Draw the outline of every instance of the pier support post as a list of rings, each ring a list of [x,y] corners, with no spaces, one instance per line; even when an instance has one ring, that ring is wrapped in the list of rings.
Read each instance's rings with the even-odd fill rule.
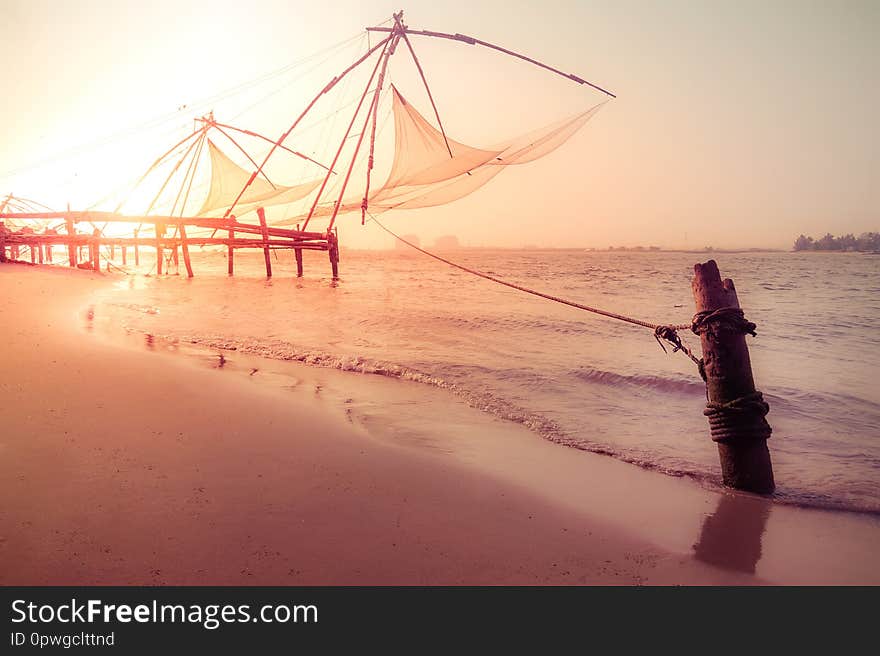
[[[338,240],[337,235],[332,232],[328,232],[328,251],[332,272],[332,280],[338,280],[338,263],[339,259]]]
[[[134,230],[135,242],[133,248],[134,248],[134,252],[135,266],[139,266],[139,246],[137,241],[139,234],[140,226]]]
[[[72,268],[77,266],[77,248],[74,242],[75,229],[73,220],[68,215],[65,219],[66,232],[69,238],[68,245],[69,264]],[[68,205],[68,211],[70,210],[69,203]]]
[[[99,241],[100,231],[96,228],[91,239],[89,240],[88,247],[91,268],[95,271],[100,272],[100,254],[99,250],[100,246]]]
[[[233,277],[234,273],[234,250],[233,241],[235,237],[235,231],[230,229],[228,232],[228,239],[229,237],[227,257],[228,263],[228,275]]]
[[[302,248],[295,248],[294,251],[295,259],[297,267],[297,277],[303,277],[303,263]],[[296,224],[296,230],[300,232],[300,224]],[[295,243],[301,240],[297,239],[293,239]]]
[[[4,263],[7,262],[6,249],[6,233],[7,229],[5,225],[4,221],[0,220],[0,263]]]
[[[163,266],[164,254],[162,242],[162,238],[164,237],[165,230],[165,226],[157,222],[155,225],[156,243],[155,243],[157,259],[157,275],[161,276],[163,272]]]
[[[303,277],[303,256],[301,248],[294,248],[295,259],[297,268],[297,277]]]
[[[185,226],[181,223],[180,227],[181,249],[183,256],[188,278],[193,278],[193,272],[190,257]]]
[[[265,216],[264,208],[258,207],[257,212],[261,228],[265,262],[267,279],[272,277],[270,250],[268,243],[268,228]]]
[[[732,279],[722,280],[716,262],[711,260],[694,266],[693,291],[697,313],[694,322],[694,332],[700,336],[708,403],[704,413],[709,420],[712,437],[718,446],[723,481],[726,486],[762,494],[772,493],[775,487],[770,456],[766,441],[772,431],[765,418],[769,407],[755,387],[745,335],[754,332],[755,326],[744,319]]]

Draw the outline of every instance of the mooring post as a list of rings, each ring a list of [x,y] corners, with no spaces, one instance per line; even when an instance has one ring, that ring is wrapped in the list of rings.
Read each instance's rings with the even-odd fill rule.
[[[185,227],[181,222],[180,228],[181,248],[183,255],[185,267],[189,278],[193,278],[193,272],[190,257]]]
[[[765,418],[769,408],[760,392],[756,392],[745,335],[754,334],[755,325],[744,318],[732,279],[722,280],[716,262],[711,260],[694,266],[693,292],[696,308],[693,329],[700,337],[703,356],[702,367],[706,383],[708,404],[704,413],[708,418],[712,437],[718,446],[723,481],[726,486],[762,494],[772,493],[775,487],[770,456],[766,441],[772,431]]]
[[[261,228],[265,262],[267,279],[272,277],[270,250],[268,243],[268,228],[265,216],[264,208],[258,207],[257,212]]]

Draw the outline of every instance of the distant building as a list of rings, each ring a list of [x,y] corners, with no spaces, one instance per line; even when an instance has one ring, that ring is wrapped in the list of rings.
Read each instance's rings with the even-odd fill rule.
[[[434,248],[441,250],[451,250],[461,248],[460,243],[457,237],[453,235],[446,235],[440,237],[435,241]]]

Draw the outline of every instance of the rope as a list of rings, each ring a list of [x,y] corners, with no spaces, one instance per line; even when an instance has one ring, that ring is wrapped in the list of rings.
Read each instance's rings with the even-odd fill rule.
[[[761,440],[767,440],[773,431],[765,418],[769,411],[769,405],[763,398],[763,394],[759,391],[755,391],[726,403],[708,402],[704,414],[709,420],[711,437],[713,441],[724,443],[742,439]]]
[[[673,353],[681,351],[697,364],[702,374],[702,362],[694,356],[690,348],[683,344],[677,332],[684,329],[693,329],[694,323],[669,325],[652,323],[647,321],[583,304],[519,285],[490,275],[454,262],[426,250],[414,244],[395,233],[379,221],[369,210],[367,213],[375,224],[396,239],[416,250],[428,256],[453,267],[489,281],[548,300],[596,314],[653,330],[654,335],[661,347],[666,353],[666,349],[661,340],[665,340],[673,346]]]
[[[719,329],[735,333],[742,333],[756,336],[756,325],[744,318],[744,313],[742,309],[733,307],[725,307],[714,310],[705,310],[697,313],[694,317],[691,328],[694,334],[699,335],[709,332],[716,334]]]

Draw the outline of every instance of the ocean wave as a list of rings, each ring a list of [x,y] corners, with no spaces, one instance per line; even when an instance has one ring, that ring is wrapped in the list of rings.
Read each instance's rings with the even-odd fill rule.
[[[676,378],[642,374],[634,375],[626,375],[613,372],[590,368],[581,368],[574,371],[573,375],[581,381],[615,387],[629,386],[633,387],[648,388],[662,392],[668,392],[698,396],[705,396],[705,387],[703,383],[683,378]]]
[[[720,477],[717,473],[700,469],[697,464],[669,459],[665,461],[655,454],[624,450],[601,442],[588,440],[571,434],[552,419],[521,407],[488,391],[470,389],[437,374],[398,364],[354,355],[340,354],[299,346],[282,340],[251,338],[232,338],[222,335],[180,334],[152,335],[153,339],[170,343],[186,342],[198,348],[226,350],[269,359],[289,361],[347,372],[385,376],[432,386],[449,391],[471,407],[501,419],[519,424],[547,440],[577,450],[608,456],[641,468],[676,477],[687,477],[708,488],[716,489],[721,487]],[[703,384],[681,379],[647,375],[626,375],[584,367],[573,374],[585,381],[614,386],[629,385],[692,395],[705,393]],[[781,488],[772,498],[776,502],[808,508],[880,515],[880,506],[808,491]]]

